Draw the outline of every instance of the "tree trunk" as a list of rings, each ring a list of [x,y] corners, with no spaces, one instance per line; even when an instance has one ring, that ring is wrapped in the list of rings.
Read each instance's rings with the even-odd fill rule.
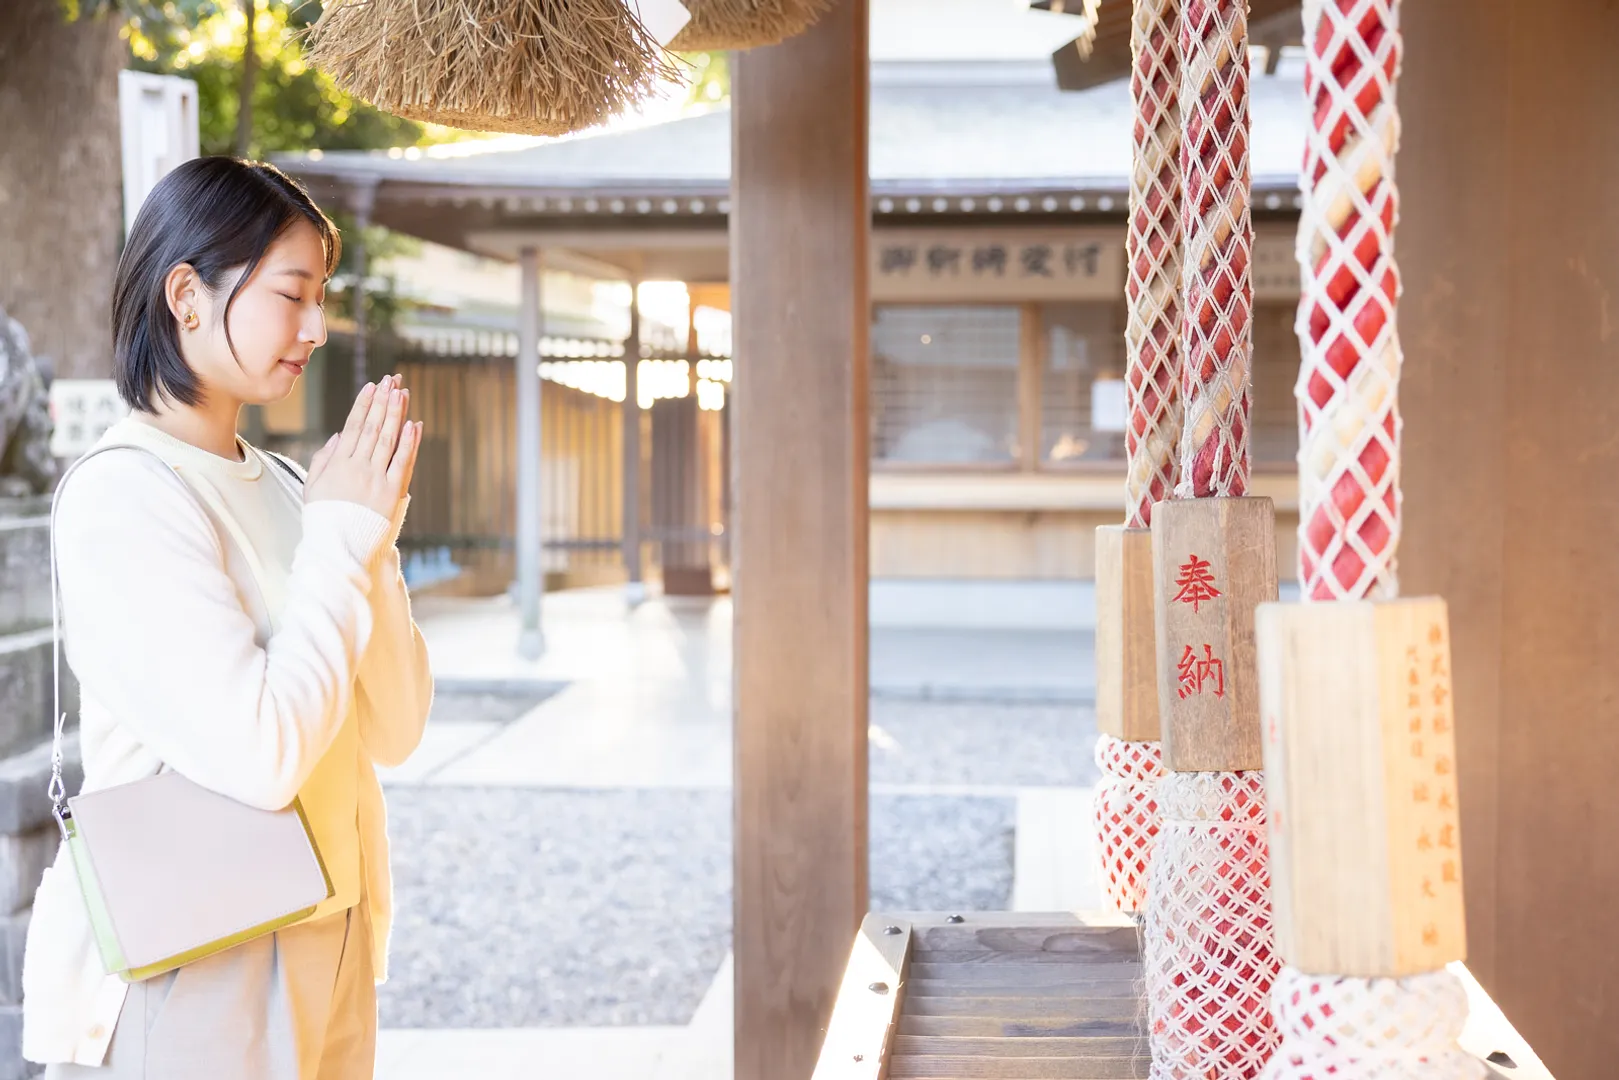
[[[236,156],[243,158],[248,158],[253,135],[253,99],[259,67],[255,30],[258,7],[258,0],[241,0],[241,6],[247,21],[241,77],[238,98],[238,119],[234,145]]]
[[[58,377],[106,378],[111,372],[110,320],[111,288],[122,233],[120,136],[117,75],[127,61],[118,19],[97,17],[66,24],[56,0],[6,0],[0,4],[0,304],[29,331],[35,354],[50,358]]]

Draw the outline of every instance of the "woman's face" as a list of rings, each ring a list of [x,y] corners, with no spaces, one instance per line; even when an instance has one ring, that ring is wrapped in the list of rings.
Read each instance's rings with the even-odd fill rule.
[[[288,397],[315,349],[327,340],[324,308],[326,255],[320,236],[312,225],[300,219],[272,243],[249,279],[243,285],[228,313],[229,339],[221,316],[240,271],[228,274],[217,295],[202,287],[193,273],[170,290],[171,305],[179,322],[182,354],[202,383],[206,397],[220,396],[246,404],[268,404]],[[197,318],[188,322],[187,313],[194,310]],[[176,268],[183,279],[189,268]]]

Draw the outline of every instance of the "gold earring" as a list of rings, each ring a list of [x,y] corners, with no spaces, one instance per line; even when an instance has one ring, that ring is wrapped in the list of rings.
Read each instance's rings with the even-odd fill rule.
[[[183,317],[183,324],[187,330],[193,330],[197,328],[199,320],[195,310],[188,310]]]

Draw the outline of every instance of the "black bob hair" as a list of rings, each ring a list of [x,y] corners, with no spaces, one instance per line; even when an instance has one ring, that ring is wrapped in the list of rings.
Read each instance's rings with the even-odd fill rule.
[[[326,250],[326,277],[336,269],[341,249],[338,231],[301,185],[271,165],[219,156],[193,159],[172,170],[153,188],[136,216],[115,274],[112,312],[115,381],[120,395],[132,409],[151,412],[159,398],[193,407],[202,401],[202,387],[179,349],[179,323],[169,309],[164,282],[175,267],[189,263],[209,291],[217,295],[235,270],[237,274],[224,308],[227,341],[235,355],[228,328],[229,309],[273,242],[300,219],[316,228]]]

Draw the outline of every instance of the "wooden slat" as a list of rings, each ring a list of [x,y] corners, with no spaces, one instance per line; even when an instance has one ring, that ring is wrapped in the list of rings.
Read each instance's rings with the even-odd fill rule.
[[[1016,1019],[974,1016],[924,1016],[909,1014],[902,1017],[897,1032],[903,1036],[997,1037],[1006,1038],[1078,1037],[1093,1038],[1117,1038],[1145,1042],[1145,1031],[1141,1019],[1115,1020],[1077,1020],[1067,1017],[1056,1017]]]
[[[1135,1037],[994,1037],[910,1036],[902,1034],[895,1039],[894,1055],[994,1056],[1006,1058],[1027,1057],[1133,1057],[1146,1047],[1145,1042]]]
[[[1063,929],[1038,926],[984,926],[969,923],[916,929],[917,960],[932,959],[922,954],[939,950],[980,951],[987,953],[1062,953],[1096,962],[1129,962],[1139,958],[1138,931],[1132,926],[1106,929],[1086,928]]]
[[[1136,1080],[1147,1077],[1151,1060],[1131,1057],[1086,1057],[1036,1058],[1009,1060],[990,1057],[928,1055],[924,1056],[897,1056],[891,1061],[888,1075],[896,1080],[940,1080],[944,1078],[992,1078],[996,1080]]]
[[[1042,912],[990,911],[953,912],[893,911],[889,915],[904,918],[917,930],[948,926],[975,928],[991,927],[1029,929],[1044,929],[1050,931],[1134,929],[1135,923],[1130,917],[1113,910],[1097,909],[1093,910]]]
[[[909,993],[906,999],[905,1016],[959,1016],[996,1018],[1012,1021],[1059,1018],[1077,1022],[1091,1020],[1134,1020],[1141,1012],[1140,1001],[1129,998],[1107,997],[1064,997],[997,995],[986,995],[973,997],[957,995],[937,996]]]
[[[1142,977],[1143,968],[1138,963],[1086,963],[1082,962],[997,965],[941,963],[921,959],[920,953],[911,972],[912,979],[976,983],[987,985],[1048,985],[1071,982],[1083,983],[1132,984]]]
[[[1074,965],[1076,961],[1072,953],[1052,952],[993,952],[977,949],[922,949],[918,947],[916,953],[917,959],[929,963],[970,965],[995,967],[999,966]],[[1079,962],[1091,967],[1138,966],[1138,957],[1131,954],[1120,954],[1114,957],[1104,956],[1088,957]]]

